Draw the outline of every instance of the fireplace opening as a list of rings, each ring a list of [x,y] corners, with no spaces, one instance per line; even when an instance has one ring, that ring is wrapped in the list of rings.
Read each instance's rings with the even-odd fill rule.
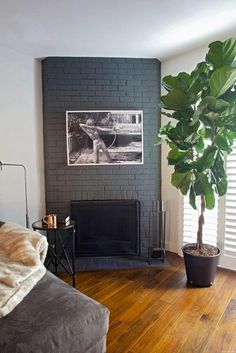
[[[76,256],[99,256],[140,255],[140,204],[138,200],[98,200],[84,201],[81,200],[77,201],[71,201],[71,218],[76,221]]]

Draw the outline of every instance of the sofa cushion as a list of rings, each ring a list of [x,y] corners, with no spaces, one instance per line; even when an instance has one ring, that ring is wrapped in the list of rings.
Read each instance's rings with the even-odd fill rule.
[[[48,271],[45,276],[10,314],[0,320],[0,353],[7,353],[85,353],[88,351],[107,334],[108,329],[109,311],[105,307],[63,282]]]

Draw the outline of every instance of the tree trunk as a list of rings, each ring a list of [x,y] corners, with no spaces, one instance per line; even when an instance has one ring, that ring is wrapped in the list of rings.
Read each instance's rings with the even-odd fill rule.
[[[202,239],[203,237],[203,229],[204,221],[205,203],[205,196],[203,195],[201,195],[201,213],[198,220],[198,224],[197,239],[197,248],[200,249],[201,249],[203,241]]]

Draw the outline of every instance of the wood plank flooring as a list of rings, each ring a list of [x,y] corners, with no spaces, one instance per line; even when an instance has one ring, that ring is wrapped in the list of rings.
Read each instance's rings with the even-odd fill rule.
[[[84,293],[100,302],[110,309],[110,326],[107,345],[107,353],[236,353],[236,272],[222,269],[218,270],[216,280],[213,286],[208,288],[195,288],[186,284],[186,277],[182,259],[174,254],[168,253],[167,258],[171,266],[163,269],[151,268],[128,270],[85,272],[78,273],[76,280],[77,287]],[[66,275],[61,275],[62,279],[71,284],[71,278]]]

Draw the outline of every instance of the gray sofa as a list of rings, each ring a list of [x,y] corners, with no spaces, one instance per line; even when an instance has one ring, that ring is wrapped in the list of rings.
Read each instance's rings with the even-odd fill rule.
[[[106,353],[106,337],[108,330],[109,311],[105,307],[63,282],[48,271],[43,278],[13,311],[6,316],[0,319],[0,353]]]
[[[17,307],[8,315],[0,319],[0,353],[106,353],[106,336],[108,331],[109,319],[109,311],[103,306],[62,281],[47,271],[45,275],[36,285]]]

